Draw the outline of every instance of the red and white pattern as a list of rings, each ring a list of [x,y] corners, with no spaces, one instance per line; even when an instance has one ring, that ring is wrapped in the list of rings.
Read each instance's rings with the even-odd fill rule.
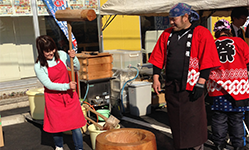
[[[197,57],[192,58],[194,57],[190,57],[189,68],[198,69],[199,67],[199,61]]]
[[[189,68],[188,76],[187,81],[187,88],[190,84],[190,86],[194,86],[197,82],[199,78],[200,72],[198,71],[199,69],[199,60],[195,57],[196,58],[190,57]]]
[[[232,69],[218,70],[214,72],[211,72],[210,76],[208,77],[211,79],[223,80],[234,79],[243,79],[247,78],[247,69],[237,68],[236,69]]]
[[[248,96],[249,92],[249,84],[247,74],[247,69],[245,68],[238,68],[234,69],[218,69],[211,71],[210,77],[209,75],[210,80],[207,81],[207,89],[209,93],[210,96],[218,96],[223,95],[226,93],[230,94],[235,100],[245,99]]]
[[[208,92],[212,92],[214,93],[219,91],[219,92],[223,89],[229,93],[231,96],[231,94],[234,95],[249,93],[249,84],[248,80],[241,79],[243,80],[236,80],[230,81],[232,80],[227,80],[224,82],[221,80],[220,80],[217,82],[216,82],[212,80],[210,80],[207,82]]]

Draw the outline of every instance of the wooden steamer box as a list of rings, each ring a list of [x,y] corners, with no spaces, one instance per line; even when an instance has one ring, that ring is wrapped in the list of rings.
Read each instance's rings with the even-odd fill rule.
[[[107,78],[111,78],[113,73],[112,70],[112,63],[113,59],[112,54],[107,53],[89,52],[83,52],[81,53],[76,54],[76,55],[79,60],[80,64],[79,77],[80,80],[93,80]]]

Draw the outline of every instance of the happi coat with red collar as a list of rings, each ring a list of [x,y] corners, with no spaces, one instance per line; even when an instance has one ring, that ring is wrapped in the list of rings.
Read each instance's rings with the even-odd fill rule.
[[[168,116],[169,118],[174,144],[175,149],[183,149],[198,146],[204,143],[207,139],[207,123],[204,96],[193,102],[190,101],[190,96],[193,89],[199,78],[200,71],[206,69],[219,67],[220,63],[216,47],[212,36],[209,30],[201,26],[196,26],[191,32],[191,34],[186,34],[187,38],[191,38],[191,42],[186,41],[186,47],[189,47],[189,51],[186,50],[184,55],[185,59],[184,70],[178,74],[182,74],[182,83],[184,83],[179,92],[176,92],[172,86],[164,87],[166,88],[165,95],[167,103]],[[152,53],[149,60],[150,63],[159,68],[167,67],[167,46],[170,39],[172,28],[168,28],[163,32],[158,40]],[[167,80],[166,83],[167,86]]]
[[[209,37],[211,36],[210,31],[205,28],[201,26],[198,26],[194,28],[194,29],[192,37],[191,49],[190,54],[185,53],[187,54],[185,55],[190,55],[190,58],[188,70],[186,84],[186,90],[192,91],[194,86],[197,82],[199,78],[200,72],[198,71],[210,68],[215,68],[220,66],[220,63],[216,47],[214,43],[214,39]],[[163,32],[158,40],[150,57],[149,62],[153,64],[155,66],[162,69],[164,67],[166,67],[167,57],[167,45],[168,39],[172,31],[172,28],[168,28]]]
[[[245,65],[249,63],[249,48],[246,42],[244,42],[241,38],[237,37],[233,37],[221,36],[215,41],[219,55],[222,66],[216,69],[211,71],[209,78],[210,79],[207,83],[208,93],[209,91],[209,96],[219,96],[229,94],[232,96],[235,101],[244,100],[248,98],[249,98],[249,86],[247,70],[247,65]]]

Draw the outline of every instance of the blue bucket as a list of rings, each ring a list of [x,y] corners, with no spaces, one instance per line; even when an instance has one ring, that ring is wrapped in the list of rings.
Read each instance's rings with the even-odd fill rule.
[[[98,109],[97,112],[101,114],[107,118],[109,118],[110,114],[110,110],[108,109]],[[99,116],[98,117],[99,122],[100,121],[104,121],[104,119]]]

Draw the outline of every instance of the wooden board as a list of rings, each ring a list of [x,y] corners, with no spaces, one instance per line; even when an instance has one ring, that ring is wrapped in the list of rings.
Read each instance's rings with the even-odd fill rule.
[[[86,58],[93,58],[105,56],[109,56],[113,55],[109,53],[105,53],[91,52],[81,52],[83,53],[78,53],[75,55],[79,58],[85,59]]]
[[[92,65],[101,64],[112,63],[113,60],[112,55],[113,54],[106,53],[90,52],[92,53],[88,52],[84,52],[80,53],[76,54],[76,55],[80,62],[80,65]]]
[[[164,93],[160,93],[159,95],[153,93],[152,96],[152,103],[151,101],[152,105],[157,104],[159,104],[166,103],[165,96],[165,94]]]
[[[105,64],[90,65],[82,65],[80,70],[84,72],[89,73],[103,71],[108,71],[112,70],[113,65],[111,63],[107,63]]]
[[[2,128],[1,115],[0,118],[0,147],[3,147],[4,146],[3,133]]]
[[[92,80],[106,78],[111,78],[113,73],[112,71],[98,71],[98,72],[90,74],[88,73],[80,72],[80,76],[79,74],[80,79],[85,80]]]
[[[88,58],[83,59],[79,58],[80,64],[81,65],[94,65],[108,63],[112,63],[113,59],[112,56],[104,56],[102,57]]]

